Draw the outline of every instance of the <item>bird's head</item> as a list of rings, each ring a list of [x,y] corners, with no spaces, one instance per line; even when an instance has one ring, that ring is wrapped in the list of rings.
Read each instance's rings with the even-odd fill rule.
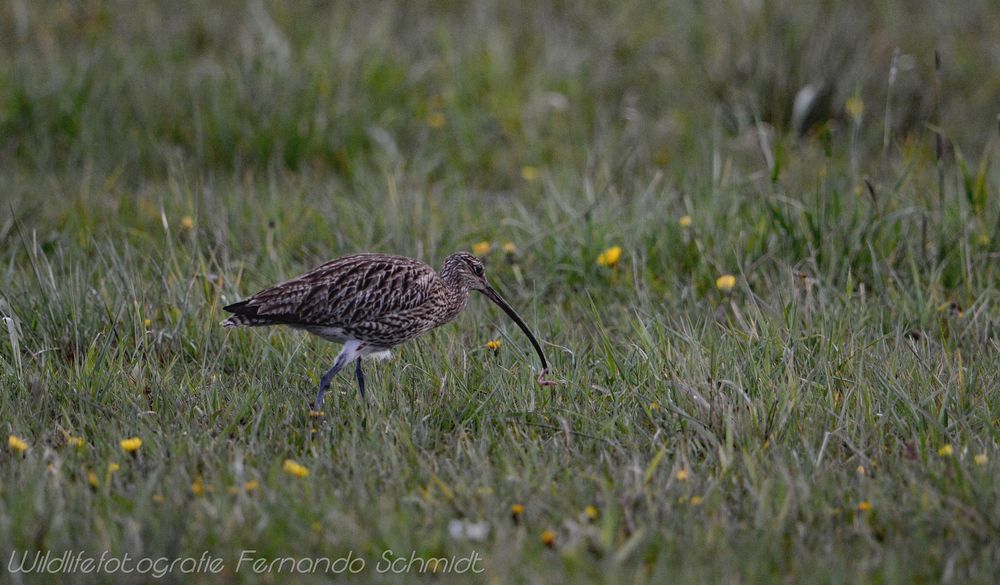
[[[445,259],[441,272],[441,278],[451,286],[465,289],[483,291],[489,287],[485,277],[485,268],[483,262],[473,255],[466,252],[456,252]]]
[[[539,384],[550,385],[554,383],[543,379],[548,369],[547,361],[540,345],[531,331],[522,319],[506,301],[488,283],[485,276],[485,268],[483,262],[472,254],[465,252],[456,252],[445,259],[441,272],[441,277],[449,286],[467,291],[474,290],[481,292],[502,309],[526,334],[540,358],[542,366],[542,371],[539,377]]]

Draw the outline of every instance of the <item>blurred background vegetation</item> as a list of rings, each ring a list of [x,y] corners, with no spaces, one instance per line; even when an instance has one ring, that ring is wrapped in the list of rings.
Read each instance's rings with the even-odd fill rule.
[[[852,128],[846,100],[855,95],[864,100],[864,160],[881,152],[884,131],[895,150],[916,142],[932,148],[931,125],[971,154],[980,152],[995,120],[1000,81],[1000,26],[994,1],[968,0],[959,9],[943,3],[899,0],[787,3],[764,0],[725,0],[718,2],[407,2],[123,2],[89,0],[39,3],[11,0],[0,5],[0,138],[7,171],[100,171],[130,178],[163,176],[175,165],[223,173],[272,168],[333,175],[348,183],[361,167],[422,162],[428,181],[451,180],[472,188],[511,189],[525,163],[580,174],[596,159],[624,164],[620,171],[690,165],[716,142],[739,137],[753,143],[762,124],[782,143],[791,135],[794,97],[807,84],[819,89],[806,140],[830,147]],[[935,72],[934,51],[940,52],[941,70]]]

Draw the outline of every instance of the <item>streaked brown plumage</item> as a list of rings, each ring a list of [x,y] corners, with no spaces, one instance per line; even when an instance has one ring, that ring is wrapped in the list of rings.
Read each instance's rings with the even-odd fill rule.
[[[366,356],[384,354],[390,349],[454,319],[466,304],[470,290],[479,290],[503,309],[528,336],[543,365],[538,381],[544,385],[553,384],[544,379],[547,363],[540,345],[523,321],[486,281],[482,262],[471,254],[459,252],[446,257],[440,274],[421,261],[405,257],[370,253],[357,254],[334,259],[298,277],[259,292],[247,299],[223,308],[235,314],[222,322],[225,327],[284,325],[305,330],[327,340],[345,344],[331,369],[323,376],[314,407],[318,409],[333,376],[350,361],[356,361],[356,374],[361,394],[365,395],[361,361]]]

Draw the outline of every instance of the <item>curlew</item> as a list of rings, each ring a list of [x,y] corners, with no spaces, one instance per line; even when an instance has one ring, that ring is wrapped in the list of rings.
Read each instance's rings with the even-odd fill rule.
[[[313,409],[319,410],[332,379],[342,368],[353,361],[360,394],[366,399],[362,362],[365,357],[386,357],[391,349],[454,319],[466,305],[471,290],[479,291],[500,307],[524,332],[538,354],[542,369],[537,382],[542,385],[556,384],[545,379],[548,365],[541,347],[532,332],[516,312],[486,281],[483,262],[465,251],[447,256],[439,273],[423,262],[406,257],[371,253],[354,254],[331,260],[300,276],[261,291],[242,301],[226,306],[224,310],[234,314],[221,323],[226,327],[244,327],[282,325],[304,330],[321,338],[344,345],[331,368],[322,376]]]

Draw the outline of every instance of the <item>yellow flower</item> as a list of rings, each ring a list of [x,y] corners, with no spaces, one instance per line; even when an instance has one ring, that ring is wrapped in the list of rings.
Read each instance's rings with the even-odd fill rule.
[[[734,288],[736,283],[736,277],[730,274],[723,274],[716,279],[716,288],[725,293],[730,292]]]
[[[588,505],[584,510],[584,514],[588,519],[592,521],[597,519],[599,515],[599,511],[596,507],[592,505]]]
[[[96,475],[92,470],[87,470],[87,480],[90,485],[95,488],[99,487],[99,481]]]
[[[846,103],[846,109],[848,114],[856,121],[860,121],[865,109],[863,100],[859,96],[855,95],[848,99]]]
[[[486,343],[486,347],[493,351],[498,351],[502,344],[501,340],[496,340],[491,340]]]
[[[513,242],[509,241],[505,241],[502,245],[502,251],[508,255],[512,255],[517,253],[517,246]]]
[[[866,470],[864,466],[863,465],[859,465],[856,470],[857,475],[866,475]]]
[[[621,246],[614,246],[605,250],[598,256],[596,261],[599,266],[612,267],[616,266],[620,259],[622,252]]]
[[[197,476],[191,485],[191,492],[196,496],[201,496],[205,493],[206,489],[200,476]]]
[[[975,455],[974,460],[976,464],[981,466],[986,464],[988,461],[988,454],[984,453],[979,454]]]
[[[670,152],[666,148],[662,148],[657,150],[654,154],[654,161],[657,165],[662,166],[666,166],[670,161]]]
[[[109,463],[108,468],[108,474],[116,472],[120,469],[120,465],[117,463],[111,462],[113,463]]]
[[[521,177],[526,181],[534,181],[538,179],[540,175],[540,172],[538,168],[533,166],[524,166],[521,170]]]
[[[484,240],[473,245],[472,247],[472,251],[475,256],[484,256],[489,253],[491,249],[491,245],[489,241]]]
[[[857,503],[857,509],[862,512],[867,512],[872,509],[872,505],[869,501],[865,500]]]
[[[8,445],[10,449],[22,453],[26,451],[29,447],[28,443],[22,439],[14,435],[9,435],[8,440]]]
[[[523,514],[525,509],[523,505],[518,503],[512,504],[510,509],[512,518],[516,521],[520,519]]]
[[[144,328],[148,329],[150,328],[152,323],[151,319],[147,318],[143,321]]]
[[[693,506],[698,506],[702,504],[703,500],[704,499],[700,496],[696,495],[690,498],[690,504]]]
[[[161,503],[165,502],[165,497],[161,494],[155,494],[152,496],[152,500],[157,503]]]
[[[659,404],[659,403],[654,401],[649,404],[649,410],[652,411],[658,410],[661,408]]]
[[[259,480],[251,480],[243,483],[243,491],[250,492],[256,490],[259,486]]]
[[[136,436],[131,438],[123,439],[120,441],[120,445],[123,450],[129,453],[133,453],[137,451],[141,448],[142,444],[142,440]]]
[[[939,448],[938,452],[939,456],[944,457],[949,457],[953,455],[954,450],[951,444],[946,444]]]
[[[544,530],[541,535],[541,540],[544,545],[550,548],[554,547],[556,542],[556,533],[551,530]]]
[[[677,480],[682,482],[687,480],[689,477],[689,473],[686,468],[682,468],[676,472],[675,477]]]
[[[427,121],[428,126],[434,129],[438,129],[443,127],[446,123],[446,118],[443,113],[436,111],[429,113]]]
[[[678,223],[680,227],[685,228],[690,228],[693,224],[693,218],[689,215],[684,215],[679,218]]]
[[[186,215],[182,217],[180,225],[183,230],[189,231],[194,228],[194,220],[190,215]]]
[[[310,418],[320,418],[324,417],[324,411],[310,410],[308,414]]]
[[[989,245],[991,239],[989,233],[983,233],[979,236],[977,241],[979,245],[984,246]]]
[[[283,464],[283,471],[298,478],[306,478],[309,474],[309,469],[291,459],[286,459]]]

